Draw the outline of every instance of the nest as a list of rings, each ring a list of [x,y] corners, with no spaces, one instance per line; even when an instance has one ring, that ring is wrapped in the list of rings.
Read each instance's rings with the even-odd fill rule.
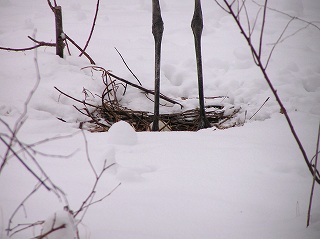
[[[78,100],[68,95],[56,88],[59,92],[72,99],[83,104],[85,108],[79,109],[78,107],[74,106],[80,113],[84,114],[90,118],[88,121],[81,122],[79,127],[94,132],[99,132],[108,131],[113,124],[119,121],[127,121],[137,132],[142,131],[151,131],[152,124],[154,116],[151,112],[134,110],[128,108],[120,104],[117,96],[120,87],[123,87],[123,95],[125,95],[126,90],[129,85],[143,91],[144,94],[153,94],[153,91],[147,89],[139,85],[133,83],[114,75],[108,71],[101,67],[94,66],[90,66],[91,70],[100,72],[105,88],[101,96],[101,104],[97,106],[91,104],[86,101],[90,91],[84,89],[85,100]],[[199,108],[197,108],[174,113],[159,114],[159,131],[196,131],[199,129],[200,115]],[[229,121],[241,110],[233,106],[226,108],[222,105],[210,105],[205,107],[206,116],[211,126],[219,128],[225,128],[235,126],[237,123],[226,123]],[[182,104],[164,95],[159,96],[165,101],[169,102],[172,104],[179,104],[183,108]],[[222,96],[217,97],[209,97],[212,98],[222,98]]]
[[[135,111],[119,105],[116,108],[100,107],[90,113],[91,120],[84,122],[82,122],[80,127],[88,130],[92,132],[99,132],[108,131],[112,124],[119,121],[127,121],[137,132],[142,131],[151,131],[153,119],[153,114],[146,111]],[[190,110],[187,110],[180,113],[164,114],[160,114],[159,119],[159,131],[197,131],[199,124],[199,116],[200,114],[199,109],[194,109]],[[239,111],[239,109],[232,109],[231,114],[225,115],[225,111],[223,106],[206,107],[206,116],[211,125],[220,129],[235,126],[235,124],[223,124],[232,119]]]

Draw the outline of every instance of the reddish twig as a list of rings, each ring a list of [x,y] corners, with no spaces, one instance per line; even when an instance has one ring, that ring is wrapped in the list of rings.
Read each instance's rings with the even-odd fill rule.
[[[11,237],[16,234],[20,232],[29,228],[32,228],[36,226],[42,225],[45,221],[36,221],[38,222],[30,223],[19,224],[13,228],[12,227],[12,231],[15,230],[10,236]],[[20,229],[18,229],[16,228],[20,228]],[[19,227],[23,227],[21,228]]]
[[[51,229],[51,230],[45,233],[40,235],[33,238],[31,239],[41,239],[45,238],[50,234],[58,230],[62,229],[66,227],[66,224],[63,224],[59,226]]]
[[[313,196],[314,191],[315,183],[317,176],[316,172],[317,172],[318,153],[319,149],[320,137],[320,122],[319,124],[318,133],[316,149],[316,154],[314,166],[314,170],[312,186],[310,196],[308,211],[307,220],[307,227],[309,226],[310,222],[311,215],[311,211]]]
[[[280,107],[281,112],[283,113],[287,122],[291,132],[302,154],[306,164],[309,170],[312,175],[316,175],[314,171],[317,169],[314,169],[309,161],[308,157],[304,148],[295,130],[291,120],[288,114],[286,109],[283,104],[278,94],[267,73],[266,68],[262,62],[261,56],[260,56],[252,42],[251,35],[248,35],[244,29],[241,23],[237,18],[237,15],[232,8],[232,4],[229,4],[227,0],[223,0],[226,5],[229,12],[235,21],[240,30],[241,34],[243,35],[249,46],[252,53],[254,59],[257,65],[260,69],[263,75],[277,102]],[[316,176],[315,180],[319,185],[320,183],[320,178]]]
[[[4,47],[0,47],[0,50],[15,51],[25,51],[32,50],[38,48],[42,46],[47,46],[54,47],[57,45],[54,43],[49,43],[41,41],[37,41],[34,39],[32,39],[29,35],[28,38],[32,40],[37,43],[37,44],[31,47],[21,48],[14,48]]]
[[[83,47],[83,52],[81,52],[79,56],[81,57],[84,51],[86,50],[93,33],[96,21],[99,9],[99,6],[100,0],[97,0],[96,8],[95,13],[95,14],[91,30],[87,41],[84,48]]]
[[[91,57],[82,49],[81,48],[79,45],[66,34],[64,33],[65,34],[65,38],[71,42],[77,49],[87,57],[91,64],[95,65],[95,63]]]

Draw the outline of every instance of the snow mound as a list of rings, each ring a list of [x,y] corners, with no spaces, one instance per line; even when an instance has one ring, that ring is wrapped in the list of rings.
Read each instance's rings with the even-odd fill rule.
[[[43,226],[42,235],[43,235],[47,233],[49,234],[44,238],[49,239],[73,239],[77,238],[77,232],[74,219],[72,215],[67,211],[62,210],[56,212],[46,220]],[[57,229],[60,228],[61,226],[61,229]]]
[[[108,132],[108,139],[109,143],[113,144],[128,145],[133,145],[137,143],[137,135],[135,131],[132,126],[128,123],[124,121],[120,121],[118,122],[113,124],[110,128]]]

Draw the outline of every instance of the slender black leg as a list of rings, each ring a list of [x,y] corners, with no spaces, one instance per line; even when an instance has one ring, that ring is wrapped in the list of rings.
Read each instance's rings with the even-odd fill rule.
[[[154,117],[153,122],[152,131],[158,131],[159,129],[159,110],[160,88],[160,71],[161,49],[161,44],[164,27],[163,21],[161,15],[161,11],[159,3],[159,0],[154,0],[152,1],[153,5],[153,7],[152,14],[153,12],[152,21],[152,33],[154,37],[155,45],[155,84],[154,105]]]
[[[202,69],[201,43],[201,38],[203,27],[203,20],[201,6],[201,1],[199,0],[195,0],[195,4],[194,13],[192,21],[191,26],[194,36],[195,47],[196,57],[197,66],[198,80],[199,101],[200,109],[200,120],[198,128],[200,129],[205,128],[211,127],[210,123],[206,117],[204,102],[203,76]]]

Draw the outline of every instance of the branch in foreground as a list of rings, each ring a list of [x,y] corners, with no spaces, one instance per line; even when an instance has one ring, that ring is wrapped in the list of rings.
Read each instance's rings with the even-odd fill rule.
[[[66,226],[67,225],[63,224],[59,226],[51,229],[51,230],[45,233],[40,235],[33,238],[31,239],[41,239],[45,238],[50,234],[58,230],[65,228]]]
[[[318,153],[317,152],[319,151],[320,135],[320,123],[319,121],[318,135],[316,149],[316,156],[314,166],[314,172],[312,186],[310,196],[308,212],[307,221],[307,228],[310,225],[311,211],[313,196],[315,184],[315,182],[317,175],[316,173],[317,171]]]
[[[269,7],[267,7],[267,9],[281,14],[286,16],[292,19],[295,19],[305,23],[308,25],[310,25],[318,29],[319,31],[320,29],[320,27],[314,23],[316,23],[316,21],[308,21],[303,19],[299,17],[293,16],[289,14],[279,10]],[[264,5],[260,4],[254,0],[252,0],[252,2],[261,7],[264,7]],[[318,21],[317,23],[319,23]]]
[[[37,184],[35,187],[25,198],[19,205],[12,214],[9,220],[7,230],[6,228],[8,237],[9,235],[9,233],[13,230],[15,229],[10,227],[12,226],[11,225],[12,221],[16,214],[22,206],[23,208],[25,203],[25,202],[40,188],[42,184]],[[11,236],[16,233],[15,231]]]
[[[82,221],[86,213],[90,206],[96,203],[100,202],[112,194],[121,184],[120,182],[116,187],[103,197],[99,200],[93,201],[93,199],[96,193],[96,188],[98,185],[99,181],[103,175],[105,171],[115,165],[115,163],[111,163],[110,165],[107,165],[107,160],[105,160],[103,167],[100,173],[98,174],[91,161],[89,153],[88,144],[86,137],[84,132],[82,131],[85,143],[86,153],[87,159],[90,166],[95,176],[95,181],[91,190],[91,191],[87,197],[83,202],[78,210],[73,214],[74,218],[81,212],[83,211],[82,217],[78,220],[78,224]]]
[[[249,36],[244,29],[241,22],[240,21],[237,17],[237,13],[232,9],[232,4],[229,4],[227,0],[223,0],[226,5],[228,9],[229,14],[231,15],[237,24],[242,34],[246,40],[251,50],[254,59],[257,65],[260,69],[263,75],[277,102],[280,107],[281,112],[283,113],[285,117],[292,134],[301,152],[309,170],[313,177],[317,173],[313,172],[317,169],[314,169],[309,161],[308,157],[302,144],[294,128],[290,118],[283,103],[278,95],[277,91],[274,87],[268,74],[267,75],[266,67],[263,65],[261,57],[253,44],[250,33]],[[320,183],[320,178],[316,176],[315,180],[319,185]]]

